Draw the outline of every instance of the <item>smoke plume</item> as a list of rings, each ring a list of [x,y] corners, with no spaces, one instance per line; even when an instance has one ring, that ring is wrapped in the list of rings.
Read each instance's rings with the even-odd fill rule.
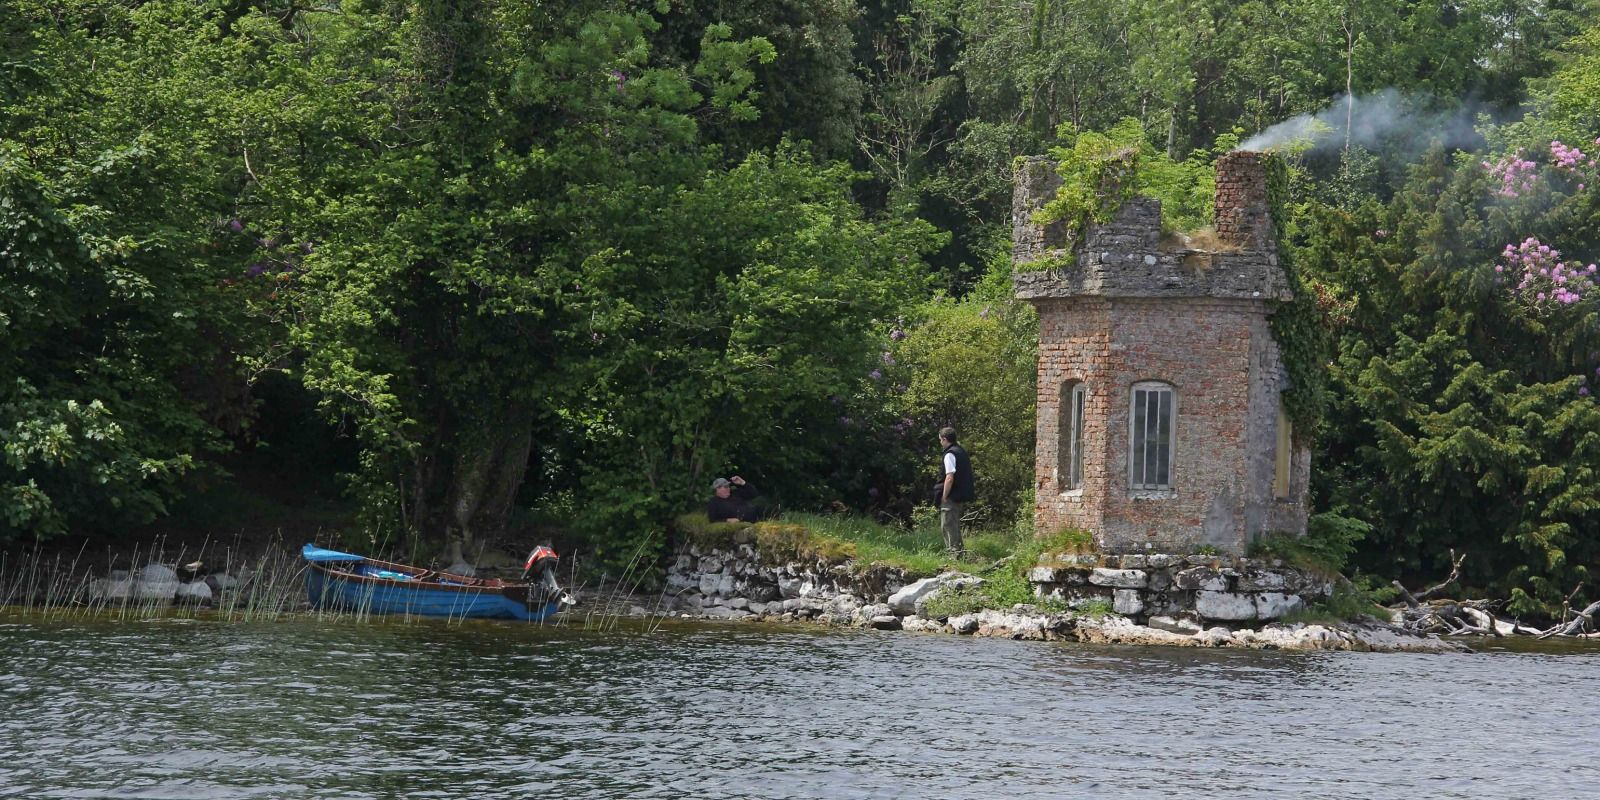
[[[1346,122],[1349,118],[1348,143],[1368,149],[1419,153],[1434,145],[1451,149],[1476,147],[1483,141],[1475,128],[1476,104],[1467,103],[1449,112],[1426,111],[1426,98],[1405,95],[1391,88],[1373,95],[1355,97],[1353,107],[1348,104],[1346,95],[1339,95],[1322,111],[1304,114],[1276,124],[1248,139],[1237,149],[1261,151],[1304,148],[1311,152],[1344,147],[1347,141]]]

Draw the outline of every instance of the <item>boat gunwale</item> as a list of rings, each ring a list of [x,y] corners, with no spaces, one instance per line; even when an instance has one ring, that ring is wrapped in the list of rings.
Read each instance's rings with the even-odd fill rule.
[[[328,563],[308,561],[308,565],[328,577],[350,582],[403,588],[482,593],[497,593],[512,599],[520,599],[508,594],[507,590],[531,589],[539,585],[531,582],[517,583],[506,582],[502,579],[480,578],[418,567],[366,557],[355,561],[334,563],[357,565],[365,564],[392,571],[412,575],[412,579],[397,579],[363,574],[350,570],[332,567]],[[460,583],[443,583],[440,578],[447,578]]]

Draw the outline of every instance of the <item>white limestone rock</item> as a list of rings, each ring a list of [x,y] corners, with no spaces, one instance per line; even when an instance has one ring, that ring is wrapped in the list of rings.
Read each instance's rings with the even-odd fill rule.
[[[1182,590],[1219,592],[1228,591],[1228,579],[1219,571],[1210,567],[1194,567],[1178,572],[1174,577],[1175,585]]]
[[[977,631],[979,624],[978,614],[967,614],[951,617],[947,622],[950,629],[955,633],[959,635],[969,635]]]
[[[780,575],[777,580],[778,589],[781,597],[787,599],[800,598],[803,585],[803,581],[799,578],[789,575]]]
[[[1276,592],[1262,592],[1255,596],[1257,619],[1268,620],[1277,619],[1304,608],[1305,602],[1299,595]]]
[[[178,601],[185,602],[202,603],[211,601],[213,597],[212,588],[202,580],[194,582],[179,584],[175,593],[175,597]]]
[[[1100,567],[1094,569],[1089,578],[1089,583],[1099,586],[1134,589],[1147,587],[1149,583],[1149,576],[1146,571],[1138,569],[1112,569]]]
[[[1145,604],[1139,591],[1132,589],[1116,589],[1113,594],[1113,611],[1118,614],[1126,616],[1131,616],[1139,614],[1144,610]]]
[[[1260,570],[1250,570],[1240,575],[1235,588],[1242,592],[1282,592],[1286,590],[1289,583],[1284,573],[1276,571]]]
[[[910,632],[924,632],[931,633],[944,631],[946,626],[942,621],[914,615],[910,615],[901,618],[901,629]]]
[[[1240,621],[1257,619],[1257,605],[1252,595],[1229,592],[1207,591],[1197,591],[1195,606],[1196,611],[1202,618],[1229,621]]]
[[[901,615],[920,614],[928,600],[947,588],[956,588],[981,585],[984,580],[968,574],[959,572],[947,572],[940,575],[919,580],[904,587],[889,597],[887,603],[896,614]]]
[[[176,596],[181,584],[175,580],[167,581],[153,581],[139,580],[133,584],[133,599],[147,601],[172,601]]]
[[[177,581],[177,574],[174,568],[167,565],[152,562],[137,570],[134,576],[138,582],[145,583],[159,584]]]

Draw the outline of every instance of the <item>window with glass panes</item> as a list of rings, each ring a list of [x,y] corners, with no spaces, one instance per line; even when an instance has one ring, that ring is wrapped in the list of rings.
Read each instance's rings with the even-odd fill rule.
[[[1171,385],[1155,382],[1136,383],[1132,388],[1130,414],[1130,489],[1170,489],[1173,485],[1173,449],[1176,415],[1176,395]]]
[[[1062,386],[1062,416],[1059,429],[1063,435],[1059,455],[1058,475],[1062,490],[1072,490],[1081,488],[1083,476],[1083,436],[1087,394],[1086,385],[1081,382],[1071,382]]]

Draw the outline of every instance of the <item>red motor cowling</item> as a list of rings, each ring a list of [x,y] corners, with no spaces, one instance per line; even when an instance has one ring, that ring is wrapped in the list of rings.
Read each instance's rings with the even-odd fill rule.
[[[553,549],[542,545],[535,548],[530,554],[525,564],[524,577],[533,574],[539,574],[543,573],[554,574],[559,558]]]

